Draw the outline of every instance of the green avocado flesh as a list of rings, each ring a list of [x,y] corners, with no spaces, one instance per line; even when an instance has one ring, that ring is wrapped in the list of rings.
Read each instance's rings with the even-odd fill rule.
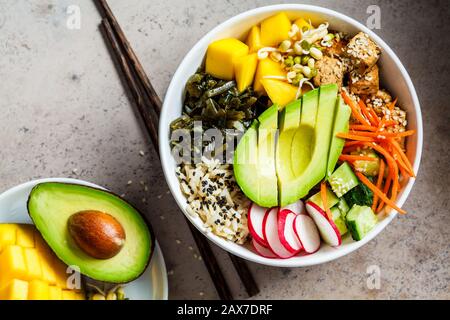
[[[329,177],[333,172],[338,161],[339,155],[341,154],[345,144],[345,139],[340,138],[335,135],[341,132],[347,133],[349,129],[349,121],[351,114],[351,108],[344,103],[343,99],[339,96],[337,105],[332,137],[328,160],[327,169],[327,177]]]
[[[273,105],[258,117],[259,122],[258,135],[258,163],[259,197],[258,204],[263,207],[272,207],[278,205],[278,186],[275,162],[275,156],[278,122],[278,105]]]
[[[236,181],[246,196],[254,202],[258,203],[259,199],[258,159],[258,130],[259,122],[256,119],[245,133],[241,139],[234,153],[234,163],[233,168]]]
[[[303,95],[302,99],[288,104],[281,113],[279,126],[277,125],[278,107],[275,105],[265,111],[259,118],[259,127],[252,126],[246,133],[236,148],[234,159],[234,170],[237,183],[248,197],[254,202],[262,207],[283,206],[290,204],[306,196],[312,188],[326,176],[329,168],[334,167],[342,151],[343,145],[342,141],[334,139],[335,133],[348,130],[349,108],[338,98],[338,87],[334,84],[322,86]],[[243,164],[242,159],[249,158],[249,153],[253,153],[255,158],[252,164]],[[277,126],[281,130],[277,139],[276,132]]]
[[[77,266],[81,273],[96,280],[114,283],[125,283],[134,280],[144,272],[151,256],[154,246],[154,237],[143,218],[137,210],[119,197],[106,191],[80,185],[59,183],[42,183],[33,188],[28,200],[28,211],[35,225],[45,240],[59,258],[69,266]],[[77,246],[68,231],[68,220],[73,214],[86,210],[94,210],[107,213],[114,217],[121,225],[125,231],[126,239],[124,245],[117,255],[109,259],[97,259],[88,255]]]

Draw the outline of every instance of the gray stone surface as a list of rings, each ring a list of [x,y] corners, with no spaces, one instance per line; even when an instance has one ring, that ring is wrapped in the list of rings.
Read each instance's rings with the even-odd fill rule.
[[[195,246],[179,210],[167,190],[154,150],[140,128],[102,38],[98,30],[99,16],[91,0],[0,1],[0,191],[32,179],[47,177],[76,177],[103,185],[121,194],[149,215],[163,250],[170,275],[170,298],[187,299],[213,299],[217,297],[202,261],[194,258]],[[449,82],[450,62],[448,52],[450,46],[449,1],[369,1],[302,1],[329,7],[347,14],[363,22],[367,19],[366,6],[374,3],[380,5],[382,16],[382,30],[375,30],[397,53],[413,79],[422,105],[425,133],[424,152],[420,172],[415,186],[405,206],[410,214],[396,219],[374,240],[356,252],[331,263],[303,269],[280,269],[250,264],[261,288],[259,298],[306,299],[449,298],[449,245],[450,241],[449,186]],[[281,1],[205,0],[188,1],[182,0],[123,1],[110,0],[111,6],[151,78],[158,93],[163,97],[172,75],[183,57],[195,42],[210,29],[226,19],[244,10]],[[66,26],[66,7],[72,4],[81,6],[81,30],[69,30]],[[215,248],[238,297],[246,297],[231,268],[225,252]],[[366,268],[377,264],[381,270],[381,289],[368,290]],[[128,179],[134,182],[127,187]],[[148,186],[147,192],[141,182]]]

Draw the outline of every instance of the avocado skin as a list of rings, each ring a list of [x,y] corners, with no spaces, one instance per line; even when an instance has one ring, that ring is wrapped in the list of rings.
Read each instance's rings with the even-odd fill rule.
[[[106,189],[97,188],[89,186],[71,183],[57,182],[43,182],[45,183],[40,183],[33,187],[27,200],[27,210],[28,214],[39,232],[44,240],[47,241],[37,226],[33,217],[30,213],[30,202],[33,192],[41,186],[45,184],[49,183],[57,185],[76,186],[80,186],[84,188],[102,192],[110,195],[119,199],[127,204],[138,213],[144,222],[149,232],[150,240],[150,253],[142,272],[135,277],[126,281],[107,281],[111,283],[123,284],[131,282],[135,280],[141,276],[146,270],[153,256],[155,249],[155,244],[156,240],[152,225],[144,214],[137,208],[132,204],[128,202],[123,199],[117,194]],[[53,252],[58,256],[58,258],[62,260],[59,256],[57,252]],[[90,277],[83,274],[83,276]]]

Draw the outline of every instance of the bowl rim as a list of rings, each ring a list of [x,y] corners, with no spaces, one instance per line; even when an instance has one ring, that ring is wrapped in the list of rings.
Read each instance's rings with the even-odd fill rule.
[[[412,102],[415,113],[416,123],[417,146],[415,151],[413,167],[416,176],[419,169],[423,145],[423,127],[421,110],[419,100],[411,78],[400,60],[387,43],[371,30],[356,20],[340,12],[319,6],[299,4],[279,4],[255,8],[238,14],[219,24],[203,36],[190,50],[181,62],[172,78],[166,93],[166,97],[177,94],[176,88],[185,66],[206,42],[210,41],[215,35],[225,30],[234,24],[246,18],[261,14],[266,14],[284,11],[307,11],[319,14],[329,15],[366,33],[383,49],[384,53],[388,55],[399,70],[407,86]],[[179,190],[179,186],[175,186],[170,183],[169,175],[174,175],[174,169],[169,163],[171,154],[168,142],[167,126],[168,120],[168,101],[165,97],[161,115],[159,130],[159,148],[164,175],[170,190],[179,208],[192,224],[208,239],[226,251],[245,259],[263,265],[281,267],[305,267],[331,261],[344,256],[358,249],[374,238],[399,214],[394,210],[385,218],[362,240],[350,243],[312,261],[307,262],[300,259],[273,259],[237,252],[231,247],[227,241],[210,232],[206,232],[202,225],[189,214],[176,195]],[[395,203],[400,207],[404,204],[415,182],[415,178],[410,178],[403,188],[401,195]]]

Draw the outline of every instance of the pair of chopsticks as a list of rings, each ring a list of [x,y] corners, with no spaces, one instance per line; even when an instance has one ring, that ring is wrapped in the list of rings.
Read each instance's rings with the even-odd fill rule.
[[[106,0],[95,0],[96,3],[99,8],[103,18],[101,24],[104,34],[112,52],[119,66],[123,76],[130,90],[139,115],[159,157],[158,138],[158,122],[162,104],[142,66],[112,12]],[[186,219],[201,256],[206,266],[220,298],[224,300],[234,300],[229,286],[223,274],[219,264],[206,238]],[[260,291],[245,261],[231,254],[228,254],[247,292],[250,297],[255,295]]]

